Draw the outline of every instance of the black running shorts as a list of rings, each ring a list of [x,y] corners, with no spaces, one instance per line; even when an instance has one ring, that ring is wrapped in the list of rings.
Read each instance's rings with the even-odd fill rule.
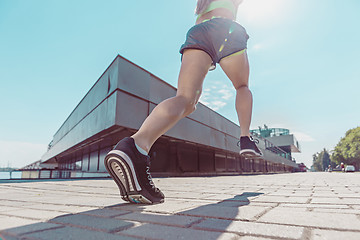
[[[217,63],[223,58],[235,53],[243,50],[247,48],[247,41],[249,37],[244,27],[237,23],[229,19],[223,18],[215,18],[196,25],[189,30],[187,34],[185,43],[180,47],[180,52],[182,55],[185,49],[197,49],[202,50],[209,54],[212,59],[213,63],[210,69],[211,70],[215,69]]]

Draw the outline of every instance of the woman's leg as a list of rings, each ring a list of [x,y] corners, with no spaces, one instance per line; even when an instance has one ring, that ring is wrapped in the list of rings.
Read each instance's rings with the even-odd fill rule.
[[[250,136],[249,130],[251,121],[252,111],[252,94],[248,87],[249,71],[249,67],[248,58],[245,50],[244,53],[223,58],[220,62],[221,67],[232,82],[236,90],[236,109],[240,126],[241,132],[241,136]]]
[[[209,55],[203,51],[194,49],[189,49],[184,51],[178,82],[178,87],[176,96],[166,100],[157,105],[151,113],[145,120],[140,128],[132,137],[137,145],[148,152],[155,141],[162,135],[176,124],[179,120],[193,112],[201,94],[203,81],[207,73],[212,61]]]

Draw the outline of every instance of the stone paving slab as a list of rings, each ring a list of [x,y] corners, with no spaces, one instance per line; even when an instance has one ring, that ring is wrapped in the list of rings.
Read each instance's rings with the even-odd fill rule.
[[[225,199],[231,199],[235,197],[233,196],[240,192],[238,190],[237,193],[235,194],[223,193],[219,193],[215,195],[212,195],[204,197],[201,199],[214,200],[221,201]],[[257,196],[252,196],[254,197],[248,196],[250,197],[238,197],[238,199],[233,199],[235,200],[245,202],[249,202],[249,200],[253,200],[257,198]],[[246,192],[244,189],[242,192]]]
[[[11,211],[22,210],[22,208],[7,206],[1,206],[0,210],[0,214],[3,213],[5,213]]]
[[[134,226],[135,225],[131,222],[112,218],[105,218],[93,216],[84,215],[80,214],[74,214],[76,215],[72,215],[60,216],[49,221],[52,223],[56,223],[66,225],[70,225],[79,227],[83,227],[90,228],[96,230],[109,232],[113,232],[120,231],[127,228]]]
[[[269,196],[262,196],[253,200],[255,202],[262,202],[283,203],[304,203],[304,204],[308,202],[309,200],[309,198],[307,197],[296,197],[278,196],[271,196],[267,195]]]
[[[360,232],[355,232],[357,233],[351,232],[343,232],[339,231],[325,230],[315,229],[314,231],[313,229],[312,238],[314,240],[338,240],[342,239],[347,240],[356,240],[360,239]]]
[[[85,207],[74,205],[69,205],[55,204],[51,204],[39,203],[37,204],[33,204],[27,207],[28,209],[43,210],[55,211],[67,213],[76,213],[83,212],[91,210],[98,209],[97,207]]]
[[[312,212],[297,208],[274,208],[259,219],[260,222],[275,223],[290,225],[309,227],[317,227],[339,229],[349,230],[353,230],[358,231],[360,228],[360,220],[358,216],[354,214],[330,213],[316,212]]]
[[[23,218],[7,216],[0,215],[0,233],[2,229],[3,230],[12,228],[20,226],[22,226],[39,222],[39,221],[32,219]]]
[[[244,235],[257,235],[257,236],[261,235],[269,237],[285,238],[294,239],[300,239],[303,233],[304,228],[300,227],[286,226],[282,225],[268,224],[252,222],[240,221],[236,221],[217,219],[207,219],[193,226],[194,229],[211,230],[216,230],[221,232],[226,231],[235,232]]]
[[[208,203],[193,201],[189,201],[188,199],[181,201],[182,200],[167,199],[169,200],[165,200],[165,202],[161,204],[149,205],[125,204],[114,207],[117,209],[130,211],[143,212],[166,213],[169,213],[174,214],[182,211],[186,209],[190,209],[195,208],[198,206],[201,206]]]
[[[188,227],[202,220],[202,218],[198,217],[185,216],[168,214],[150,213],[141,213],[133,212],[135,213],[126,214],[115,218],[120,219],[134,221],[145,223],[163,224],[164,225],[183,227]]]
[[[237,208],[235,207],[226,207],[215,205],[210,205],[202,206],[197,208],[182,212],[181,214],[189,216],[205,217],[225,219],[232,219],[245,220],[249,221],[252,220],[256,220],[257,216],[260,215],[270,209],[270,207],[254,206],[241,206]]]
[[[12,240],[25,239],[32,240],[47,239],[84,239],[89,240],[98,239],[220,239],[260,240],[289,239],[297,240],[340,239],[360,239],[360,197],[360,173],[350,174],[309,173],[264,175],[170,178],[154,178],[154,182],[166,195],[165,203],[153,205],[139,205],[126,203],[121,199],[116,185],[111,179],[22,182],[12,182],[0,183],[0,239]]]
[[[53,218],[60,215],[64,214],[64,212],[52,211],[44,210],[38,211],[40,210],[28,209],[22,209],[18,210],[14,210],[8,211],[6,213],[2,213],[10,216],[21,217],[32,219],[46,220]]]
[[[359,214],[359,210],[355,209],[312,209],[313,212],[317,212],[332,213],[336,213],[349,214],[353,214],[357,215]]]
[[[62,226],[57,224],[47,223],[43,223],[39,222],[41,223],[37,223],[19,227],[5,230],[4,232],[5,234],[16,235],[22,235],[28,233],[41,231],[53,229],[57,228],[61,228]]]
[[[342,205],[324,204],[299,204],[293,203],[295,204],[289,203],[282,203],[278,206],[281,207],[296,208],[321,209],[339,209],[337,210],[346,209],[350,209],[350,206],[348,205]]]
[[[33,205],[34,203],[23,201],[25,200],[21,200],[13,201],[1,199],[1,196],[0,198],[0,206],[2,207],[6,206],[13,207],[23,207]],[[5,192],[4,193],[5,195]]]
[[[102,217],[115,217],[126,214],[130,213],[130,211],[120,210],[119,210],[112,208],[107,208],[103,209],[98,209],[89,211],[81,212],[81,214],[93,216]]]
[[[47,230],[38,232],[30,233],[23,235],[22,236],[26,238],[35,239],[47,240],[51,239],[52,240],[98,240],[102,239],[111,240],[117,240],[121,239],[128,240],[138,240],[139,238],[130,237],[122,235],[122,236],[116,234],[112,234],[104,232],[78,228],[74,227],[61,227],[63,228],[51,229]]]
[[[14,236],[3,234],[5,235],[0,235],[0,239],[3,240],[20,240],[20,238]]]
[[[312,198],[311,203],[318,204],[360,204],[360,199],[340,199],[340,198],[336,196],[337,197],[331,197],[333,198],[328,197],[324,198],[326,197],[321,198],[317,197],[318,198],[314,197]]]
[[[171,239],[197,239],[218,240],[226,240],[230,239],[235,240],[241,238],[237,235],[232,233],[225,233],[199,230],[186,228],[180,228],[169,226],[160,225],[154,224],[145,224],[140,226],[129,229],[121,232],[128,235],[137,237],[141,238],[156,239],[162,239],[166,240]]]

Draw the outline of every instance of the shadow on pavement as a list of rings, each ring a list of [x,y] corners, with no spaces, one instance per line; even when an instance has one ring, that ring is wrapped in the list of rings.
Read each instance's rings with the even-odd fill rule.
[[[71,240],[126,239],[137,239],[141,238],[158,239],[218,239],[220,238],[231,239],[238,236],[231,233],[224,233],[234,219],[238,219],[241,212],[241,207],[249,205],[250,201],[249,198],[258,196],[264,193],[245,192],[240,195],[214,203],[199,206],[194,208],[188,207],[184,204],[184,208],[192,208],[188,210],[180,211],[173,210],[174,214],[165,213],[172,211],[171,209],[181,208],[181,202],[174,203],[174,201],[168,200],[164,204],[148,205],[124,203],[74,214],[69,214],[56,217],[47,221],[4,230],[0,231],[0,240],[33,239]],[[200,202],[187,200],[183,203],[193,203],[200,205]],[[135,222],[141,222],[141,225]]]

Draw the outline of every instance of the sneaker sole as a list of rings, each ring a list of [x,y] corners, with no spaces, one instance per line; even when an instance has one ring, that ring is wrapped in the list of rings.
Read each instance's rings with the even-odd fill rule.
[[[115,181],[119,188],[122,199],[129,202],[136,203],[152,204],[154,203],[141,194],[142,189],[136,177],[136,173],[132,162],[126,153],[118,150],[111,150],[107,155],[104,160],[106,168],[113,180]]]
[[[246,158],[257,158],[255,159],[263,158],[263,154],[260,154],[254,151],[255,150],[248,149],[244,149],[246,150],[242,150],[239,152],[241,156],[244,156]]]

